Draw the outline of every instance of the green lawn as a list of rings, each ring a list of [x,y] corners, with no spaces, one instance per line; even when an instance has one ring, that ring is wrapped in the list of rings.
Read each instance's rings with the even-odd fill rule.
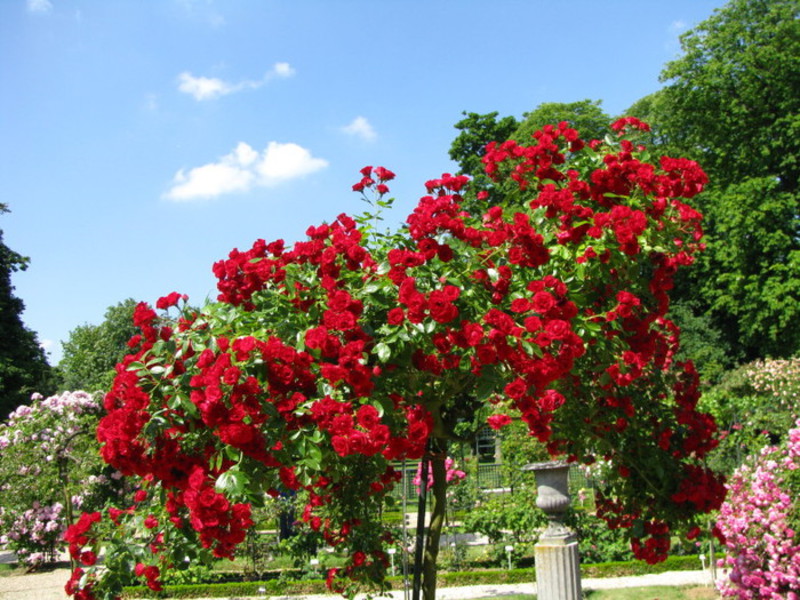
[[[586,600],[717,600],[720,596],[714,589],[708,586],[677,587],[663,586],[649,586],[643,587],[603,590],[586,591],[585,596]],[[518,595],[503,596],[503,600],[533,600],[537,597],[533,595],[518,594]],[[478,600],[492,600],[488,597]]]

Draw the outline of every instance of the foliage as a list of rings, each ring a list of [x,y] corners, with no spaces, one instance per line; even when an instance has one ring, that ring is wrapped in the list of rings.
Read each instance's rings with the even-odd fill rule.
[[[616,529],[609,529],[603,521],[594,515],[582,510],[571,509],[567,521],[568,526],[577,534],[579,545],[579,554],[583,563],[600,563],[631,560],[632,556],[630,546],[623,531]]]
[[[634,119],[622,119],[612,127],[622,138],[587,144],[566,123],[540,131],[528,147],[509,141],[488,146],[483,161],[502,194],[460,195],[469,179],[446,175],[426,183],[428,191],[398,234],[364,236],[356,221],[342,214],[333,223],[309,228],[308,238],[291,246],[261,240],[215,264],[220,301],[194,311],[177,292],[136,308],[133,321],[141,330],[104,400],[108,413],[97,428],[104,459],[124,473],[142,479],[146,494],[132,511],[84,514],[67,535],[73,557],[82,558],[86,547],[109,535],[104,571],[89,562],[75,571],[67,589],[83,598],[112,597],[130,571],[158,590],[164,566],[199,559],[199,547],[219,557],[230,557],[252,523],[250,507],[286,490],[302,490],[308,500],[298,520],[349,557],[347,566],[327,573],[330,588],[347,594],[382,585],[389,562],[383,548],[392,538],[380,517],[384,500],[400,477],[394,466],[401,460],[429,459],[434,479],[432,518],[425,553],[425,597],[435,595],[435,563],[446,501],[445,460],[450,442],[471,438],[486,422],[500,430],[517,415],[551,454],[588,462],[601,458],[613,465],[598,504],[600,515],[629,534],[635,555],[654,562],[666,557],[671,529],[719,506],[723,491],[721,479],[701,464],[715,444],[713,419],[697,410],[699,380],[691,363],[674,363],[678,332],[666,317],[674,274],[700,249],[700,215],[685,202],[702,190],[706,177],[695,162],[665,157],[653,165],[634,137],[647,126]],[[383,167],[365,167],[354,189],[377,194],[379,207],[394,175]]]
[[[37,567],[57,559],[57,552],[64,549],[63,533],[71,521],[73,507],[88,510],[104,503],[115,488],[113,471],[100,460],[93,434],[101,413],[99,399],[85,392],[67,392],[60,395],[46,398],[36,396],[32,404],[19,406],[0,427],[0,449],[3,458],[0,468],[0,544],[16,553],[19,560],[29,567]]]
[[[570,127],[580,132],[582,137],[587,140],[602,139],[609,133],[609,124],[611,119],[601,107],[601,101],[584,100],[568,103],[548,102],[539,104],[532,112],[523,114],[523,119],[509,138],[521,143],[526,143],[531,139],[534,133],[549,124],[566,121]],[[491,141],[503,141],[488,139],[487,143]]]
[[[539,104],[532,112],[524,113],[520,122],[512,116],[499,117],[496,111],[485,114],[463,111],[464,117],[453,126],[461,132],[454,139],[449,150],[449,157],[458,163],[460,174],[468,175],[476,181],[472,189],[484,187],[490,180],[485,176],[483,160],[487,145],[492,142],[501,143],[507,140],[513,140],[522,144],[530,143],[535,132],[552,123],[566,122],[572,129],[579,131],[585,140],[601,139],[608,134],[610,118],[600,107],[601,102],[587,99],[570,103],[547,102]]]
[[[743,599],[758,598],[797,598],[800,593],[800,546],[795,534],[800,528],[800,419],[789,432],[787,442],[779,447],[769,446],[748,461],[733,475],[728,485],[730,491],[728,499],[721,507],[718,524],[726,539],[727,556],[720,564],[730,569],[729,581],[720,585],[723,596]]]
[[[730,475],[749,455],[757,453],[764,445],[778,443],[784,440],[786,433],[798,417],[800,394],[800,358],[758,360],[727,372],[718,385],[710,389],[702,398],[701,405],[712,414],[723,430],[723,437],[718,448],[711,453],[709,458],[718,469]]]
[[[800,335],[795,324],[800,316],[800,281],[796,276],[800,269],[800,212],[800,190],[782,191],[774,174],[759,177],[755,176],[721,187],[721,180],[704,198],[708,237],[707,252],[690,279],[681,290],[682,294],[706,303],[713,324],[723,335],[733,357],[749,361],[757,358],[790,356],[800,351]]]
[[[778,176],[782,191],[796,191],[800,171],[797,129],[800,125],[800,100],[797,93],[800,82],[800,25],[797,18],[800,5],[796,0],[731,0],[709,18],[681,36],[682,55],[666,65],[661,77],[667,84],[663,90],[665,106],[673,112],[660,116],[672,140],[701,160],[711,178],[729,183],[742,182],[753,176]]]
[[[84,324],[71,331],[67,340],[62,343],[63,357],[59,364],[60,383],[61,389],[82,389],[90,391],[104,391],[110,389],[115,373],[114,366],[120,362],[129,351],[127,343],[139,331],[133,324],[133,314],[137,302],[131,298],[107,308],[104,321],[99,325]]]
[[[719,383],[725,372],[733,367],[732,360],[728,353],[729,348],[720,331],[716,329],[709,315],[702,312],[698,307],[696,302],[683,300],[672,303],[671,316],[681,332],[681,347],[676,356],[676,360],[687,360],[691,358],[696,365],[705,390],[711,386]]]
[[[484,493],[474,508],[467,513],[464,522],[464,527],[467,531],[479,533],[486,536],[491,543],[512,542],[516,544],[535,542],[546,523],[546,518],[543,512],[535,506],[535,493],[531,495],[531,490],[517,490],[513,493]]]
[[[501,142],[509,139],[519,124],[514,117],[508,116],[498,119],[498,112],[494,112],[482,115],[477,113],[463,111],[464,117],[453,126],[461,132],[453,141],[449,150],[449,157],[459,164],[459,173],[473,177],[483,176],[484,168],[482,160],[485,154],[487,144],[492,141]]]
[[[44,351],[39,345],[35,334],[24,326],[21,317],[24,307],[22,300],[14,296],[11,277],[14,272],[26,270],[30,260],[7,247],[3,242],[2,230],[0,230],[0,420],[5,419],[17,406],[28,403],[31,395],[36,392],[48,393],[53,390],[51,369],[47,361]],[[0,215],[8,211],[7,205],[0,203]]]
[[[707,319],[722,336],[725,353],[729,362],[745,362],[758,358],[791,356],[800,351],[800,335],[794,325],[800,315],[800,282],[796,275],[800,267],[800,191],[797,180],[800,170],[800,4],[797,0],[732,0],[705,21],[681,37],[682,56],[667,64],[661,75],[666,87],[635,104],[629,112],[654,124],[654,141],[664,153],[686,155],[704,164],[711,181],[708,191],[697,198],[697,205],[704,214],[708,249],[693,268],[677,279],[675,296],[697,315]]]
[[[506,486],[511,488],[515,494],[519,489],[524,493],[536,493],[532,474],[524,472],[521,468],[531,463],[547,461],[551,459],[545,444],[532,436],[526,423],[520,419],[515,419],[500,430],[496,432],[500,439],[500,447],[502,476]]]

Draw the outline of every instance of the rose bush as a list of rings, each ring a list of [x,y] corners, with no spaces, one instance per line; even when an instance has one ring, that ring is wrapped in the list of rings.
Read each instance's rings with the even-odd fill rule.
[[[119,485],[117,473],[100,459],[94,434],[102,409],[99,397],[82,391],[75,391],[45,398],[35,394],[32,404],[19,406],[0,427],[0,533],[0,546],[13,551],[22,563],[32,568],[54,561],[65,546],[61,537],[71,521],[73,509],[90,509],[101,506]]]
[[[726,373],[719,384],[704,393],[700,405],[712,414],[722,430],[720,445],[711,456],[711,462],[718,470],[731,475],[749,455],[757,453],[765,445],[777,445],[786,440],[786,432],[790,430],[800,414],[800,358],[794,357],[787,359],[771,359],[757,360],[743,365]]]
[[[97,429],[104,459],[127,475],[142,479],[148,500],[122,513],[90,515],[68,533],[73,557],[110,534],[105,569],[85,560],[67,586],[77,598],[112,597],[121,572],[134,566],[151,587],[159,588],[163,569],[183,563],[181,553],[201,546],[221,557],[231,556],[251,523],[251,506],[290,490],[307,499],[300,521],[350,557],[348,566],[328,573],[329,588],[349,594],[363,587],[381,587],[389,562],[383,548],[393,540],[380,518],[384,498],[399,479],[396,462],[429,457],[434,484],[432,522],[425,552],[425,596],[434,598],[436,556],[444,511],[448,442],[467,438],[487,423],[501,429],[517,414],[552,454],[587,463],[603,458],[615,467],[597,504],[608,524],[628,532],[635,555],[653,562],[665,558],[673,528],[719,506],[725,491],[721,479],[703,465],[703,458],[716,444],[714,419],[698,411],[698,377],[691,363],[673,362],[679,333],[667,316],[673,275],[701,249],[701,215],[686,203],[705,185],[706,177],[694,161],[664,157],[654,163],[634,138],[647,125],[625,118],[613,125],[619,136],[585,142],[565,123],[540,130],[530,144],[489,144],[484,160],[493,187],[467,195],[468,177],[445,174],[426,183],[427,191],[399,233],[380,234],[346,215],[307,230],[307,239],[291,244],[261,241],[214,264],[220,300],[195,311],[178,292],[137,308],[134,319],[140,330],[104,401],[108,413]],[[354,189],[384,206],[393,173],[382,167],[365,167]]]
[[[730,569],[729,579],[720,587],[723,596],[743,599],[782,599],[797,600],[800,596],[800,540],[797,536],[800,523],[800,420],[789,432],[787,442],[779,447],[768,446],[741,466],[730,479],[728,500],[721,506],[718,525],[725,537],[727,554],[719,564]]]

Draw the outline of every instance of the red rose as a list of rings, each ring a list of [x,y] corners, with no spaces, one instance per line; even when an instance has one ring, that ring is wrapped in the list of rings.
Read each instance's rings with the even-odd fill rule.
[[[390,310],[387,314],[387,320],[388,324],[393,325],[401,325],[405,318],[404,312],[402,308],[397,307]]]
[[[497,415],[492,415],[487,418],[487,422],[490,427],[495,430],[499,430],[504,427],[511,423],[511,417],[505,414],[495,414]]]
[[[374,406],[366,404],[362,406],[358,409],[356,417],[359,425],[365,429],[370,430],[380,423],[380,416],[378,411]]]

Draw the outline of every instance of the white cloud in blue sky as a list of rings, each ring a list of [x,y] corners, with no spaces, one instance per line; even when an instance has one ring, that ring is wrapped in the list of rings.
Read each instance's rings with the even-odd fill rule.
[[[246,192],[256,187],[270,187],[289,180],[305,176],[328,166],[328,162],[324,159],[313,157],[310,151],[295,143],[282,143],[271,141],[262,153],[257,152],[248,143],[240,142],[233,151],[216,162],[187,170],[182,169],[177,172],[170,188],[164,195],[166,199],[181,202],[212,198],[229,194]]]
[[[52,3],[48,0],[27,0],[27,8],[29,12],[34,13],[41,14],[48,13],[52,11],[53,7]]]
[[[344,133],[351,136],[360,138],[366,141],[374,141],[377,137],[377,133],[366,118],[362,116],[357,116],[354,120],[347,125],[341,128]]]
[[[295,71],[288,62],[278,62],[259,80],[246,80],[235,83],[231,83],[218,78],[213,78],[201,76],[195,76],[188,72],[182,72],[178,77],[178,90],[192,96],[198,101],[212,100],[226,95],[249,89],[255,89],[259,88],[274,78],[287,78],[294,75]]]

